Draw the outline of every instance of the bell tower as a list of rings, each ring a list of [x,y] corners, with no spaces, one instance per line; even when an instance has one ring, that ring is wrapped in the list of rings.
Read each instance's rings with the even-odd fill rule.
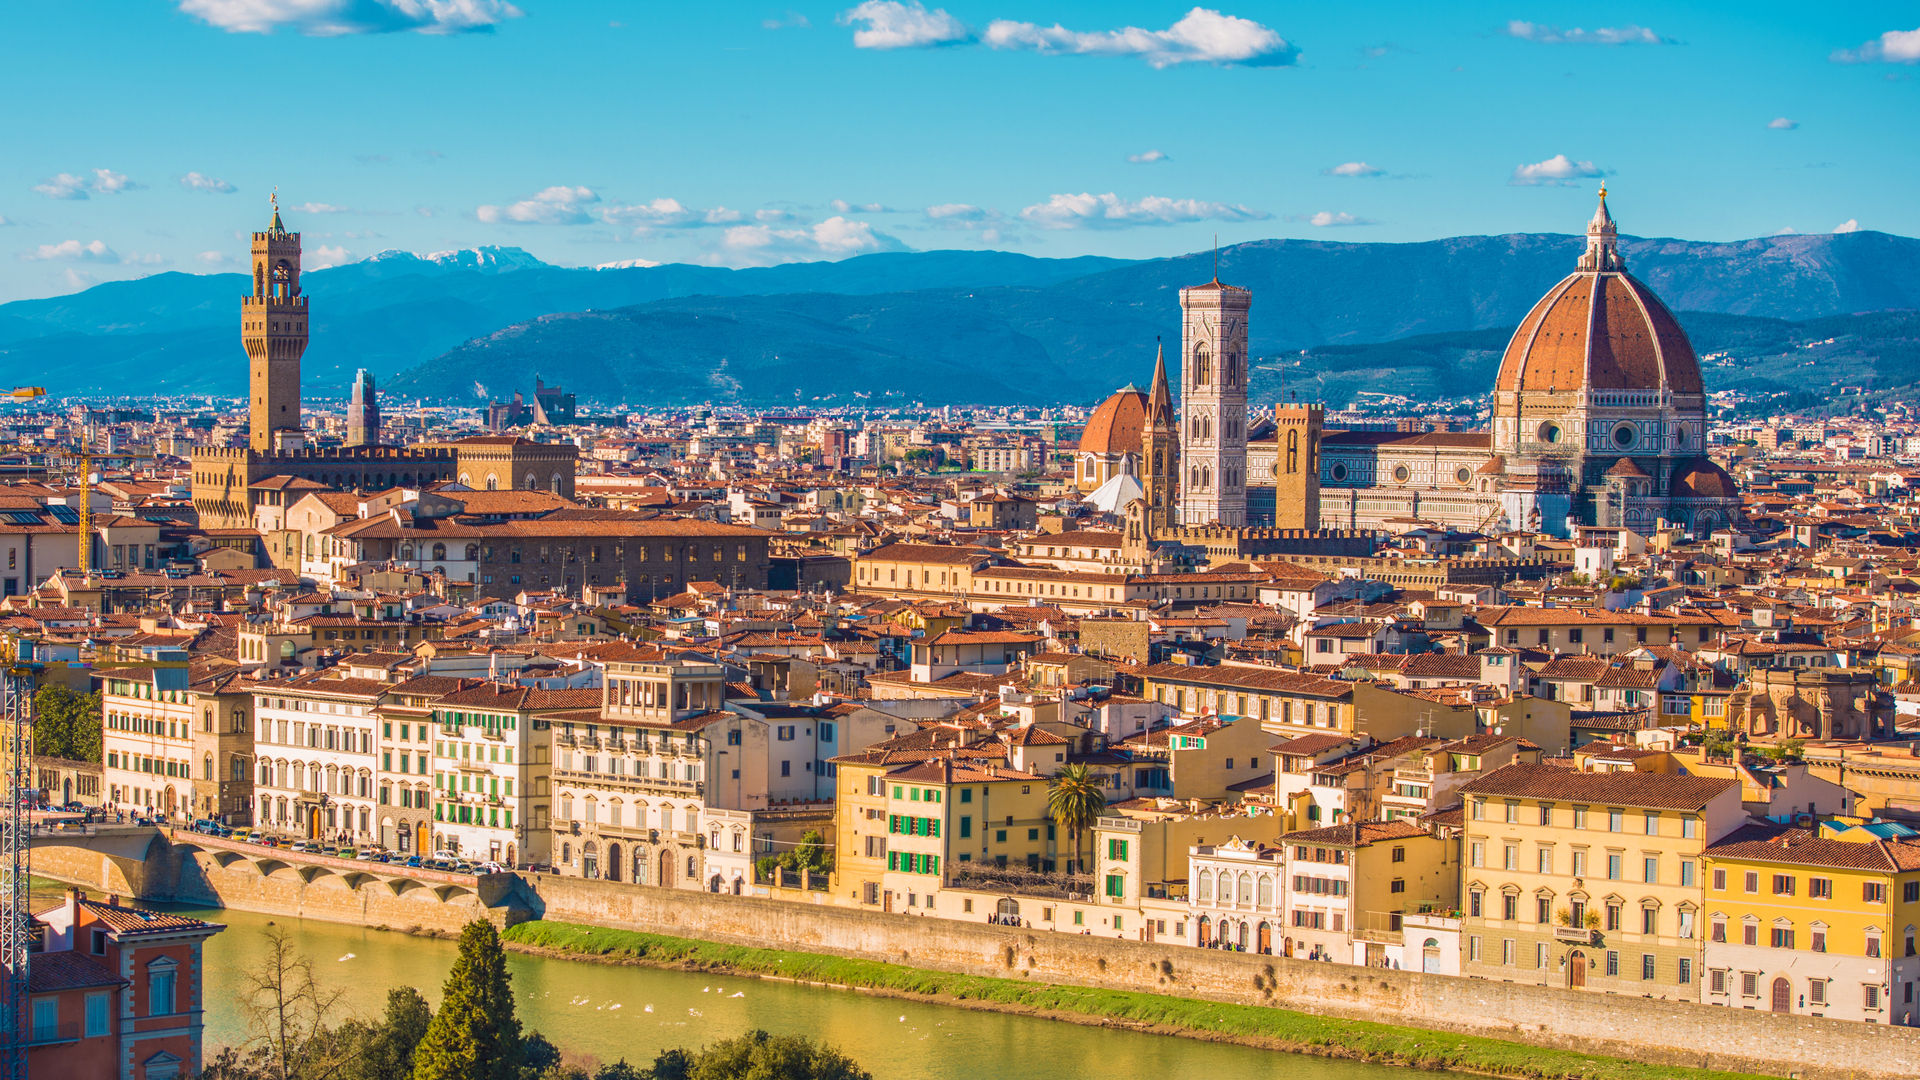
[[[1178,524],[1175,508],[1179,466],[1179,447],[1178,426],[1167,376],[1163,345],[1158,349],[1147,409],[1147,421],[1142,440],[1144,487],[1147,504],[1144,523],[1148,539],[1167,535]]]
[[[1183,319],[1182,389],[1180,398],[1181,474],[1180,519],[1184,526],[1215,524],[1237,528],[1247,525],[1246,493],[1248,321],[1251,303],[1251,291],[1217,281],[1180,290]]]
[[[252,291],[243,301],[242,342],[249,358],[250,447],[259,452],[299,449],[303,446],[300,393],[300,362],[309,338],[307,297],[300,292],[301,234],[286,231],[277,208],[277,192],[272,199],[272,216],[268,230],[252,233]]]

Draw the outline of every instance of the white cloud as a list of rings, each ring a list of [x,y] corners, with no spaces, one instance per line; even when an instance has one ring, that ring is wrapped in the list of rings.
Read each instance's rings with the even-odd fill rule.
[[[1363,161],[1350,161],[1332,167],[1324,171],[1325,175],[1338,177],[1359,178],[1377,177],[1384,174],[1384,170]]]
[[[636,257],[627,259],[598,264],[592,268],[596,269],[652,268],[662,265],[656,261]]]
[[[1095,228],[1118,228],[1152,225],[1166,225],[1204,220],[1244,221],[1265,219],[1271,215],[1242,206],[1198,200],[1151,196],[1135,201],[1124,200],[1113,193],[1099,194],[1054,194],[1047,202],[1026,207],[1020,213],[1021,218],[1038,227],[1052,229]]]
[[[125,174],[117,173],[110,169],[99,168],[93,170],[94,176],[90,184],[91,190],[105,194],[113,194],[128,190],[138,189],[144,186],[130,180]]]
[[[436,34],[491,31],[500,21],[521,16],[521,10],[505,0],[179,0],[180,11],[227,32],[268,34],[282,28],[310,36],[331,36],[408,31]]]
[[[726,230],[722,239],[722,249],[727,260],[739,264],[765,264],[791,261],[833,259],[874,252],[905,250],[905,245],[892,236],[874,230],[870,223],[835,216],[806,228],[778,229],[763,224],[734,226]]]
[[[34,186],[33,190],[50,198],[72,200],[83,200],[89,198],[91,193],[114,194],[143,187],[124,174],[105,168],[97,168],[89,175],[60,173]]]
[[[482,205],[474,212],[481,222],[562,225],[586,224],[594,219],[588,208],[600,201],[598,195],[587,187],[558,185],[545,189],[529,198],[507,205]]]
[[[843,199],[831,199],[828,205],[837,214],[858,213],[888,213],[892,212],[889,208],[882,204],[875,202],[856,204]]]
[[[1023,49],[1053,54],[1139,56],[1158,69],[1190,61],[1226,65],[1285,66],[1297,62],[1298,50],[1270,28],[1251,20],[1223,14],[1217,10],[1195,7],[1165,31],[1128,26],[1113,30],[1085,32],[1071,31],[1058,24],[1050,27],[1004,19],[991,22],[984,35],[985,42],[996,49]]]
[[[724,226],[739,223],[746,217],[740,212],[721,206],[704,209],[691,208],[670,197],[662,197],[643,204],[611,205],[600,212],[601,219],[611,224],[633,226],[639,230]]]
[[[352,253],[342,246],[320,245],[303,253],[305,269],[315,270],[333,267],[355,261]]]
[[[198,172],[189,172],[179,178],[179,185],[189,190],[223,194],[233,193],[236,189],[234,185],[224,180],[204,175]]]
[[[1767,124],[1768,128],[1774,130],[1791,130],[1795,129],[1799,126],[1798,122],[1783,116],[1784,117],[1776,117]]]
[[[1790,226],[1786,226],[1774,231],[1771,235],[1776,236],[1783,236],[1798,235],[1798,231]]]
[[[5,227],[14,224],[3,215],[0,215],[0,227]]]
[[[1136,164],[1149,164],[1168,160],[1168,154],[1158,149],[1151,149],[1144,152],[1128,155],[1127,162]]]
[[[1856,232],[1860,230],[1860,226],[1857,219],[1850,218],[1834,228],[1833,232],[1837,234],[1843,234]]]
[[[919,0],[902,3],[897,0],[866,0],[840,15],[838,21],[844,25],[857,25],[852,39],[857,48],[882,50],[953,45],[973,40],[973,33],[966,25],[943,9],[927,10]]]
[[[98,239],[86,243],[76,240],[68,240],[53,244],[40,244],[35,251],[22,254],[21,258],[31,261],[75,261],[99,263],[120,263],[122,257]]]
[[[334,204],[319,202],[306,202],[288,207],[288,211],[303,214],[336,214],[352,212],[351,208]]]
[[[1543,161],[1516,167],[1510,180],[1511,185],[1543,185],[1572,186],[1578,179],[1604,176],[1605,172],[1591,161],[1573,161],[1564,154],[1558,154]]]
[[[199,262],[211,265],[225,264],[228,260],[227,254],[221,251],[213,250],[207,250],[199,253],[196,257]]]
[[[1646,44],[1674,44],[1673,39],[1664,37],[1645,27],[1630,24],[1618,27],[1597,27],[1590,30],[1576,27],[1564,30],[1559,27],[1520,20],[1510,20],[1505,31],[1508,35],[1519,39],[1548,44],[1586,44],[1609,45]]]
[[[1879,61],[1910,64],[1920,62],[1920,28],[1908,31],[1889,31],[1853,50],[1837,50],[1829,57],[1834,62],[1851,64]]]
[[[929,219],[951,221],[980,221],[995,216],[993,212],[972,204],[951,203],[928,206],[924,212]]]
[[[1374,220],[1357,217],[1347,212],[1320,211],[1304,218],[1308,225],[1316,227],[1359,226],[1376,224]]]
[[[763,29],[776,30],[794,28],[803,29],[811,27],[811,23],[806,15],[794,11],[788,11],[785,15],[779,18],[769,18],[762,21]]]

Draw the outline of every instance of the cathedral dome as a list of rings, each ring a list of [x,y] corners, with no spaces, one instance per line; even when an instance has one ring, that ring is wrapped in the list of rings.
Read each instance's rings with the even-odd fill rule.
[[[1140,454],[1142,450],[1142,435],[1147,424],[1148,396],[1136,387],[1128,385],[1103,401],[1087,422],[1078,446],[1079,452],[1103,455]]]
[[[1575,272],[1555,285],[1529,312],[1509,342],[1496,380],[1496,392],[1561,392],[1587,390],[1663,390],[1677,394],[1700,395],[1703,384],[1694,350],[1676,319],[1646,285],[1628,274],[1617,250],[1615,226],[1607,210],[1603,188],[1600,205],[1588,229],[1588,247]]]

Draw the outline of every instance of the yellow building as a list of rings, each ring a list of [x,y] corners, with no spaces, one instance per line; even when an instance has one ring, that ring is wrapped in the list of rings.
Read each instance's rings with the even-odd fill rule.
[[[984,549],[927,544],[893,543],[856,558],[853,587],[858,593],[895,598],[953,600],[963,597],[973,589],[973,572],[992,563],[995,557]]]
[[[1463,785],[1466,852],[1462,891],[1464,952],[1460,972],[1475,977],[1684,1000],[1698,1000],[1702,947],[1702,854],[1707,845],[1739,828],[1745,821],[1739,781],[1638,771],[1582,772],[1544,765],[1513,764]]]
[[[1920,839],[1897,836],[1884,826],[1858,826],[1817,836],[1805,830],[1753,824],[1705,850],[1707,936],[1703,1001],[1728,1007],[1907,1025],[1915,1023],[1915,981],[1920,978],[1920,957],[1916,957],[1916,924],[1920,924]]]
[[[1295,957],[1315,956],[1345,963],[1380,965],[1390,948],[1396,956],[1401,950],[1404,920],[1409,916],[1452,908],[1459,891],[1458,838],[1407,820],[1345,823],[1281,835],[1278,843],[1285,860],[1283,929],[1276,952]]]
[[[1047,781],[1042,777],[996,765],[947,758],[893,769],[885,774],[887,839],[886,864],[881,883],[882,908],[932,913],[943,885],[971,888],[991,887],[1002,881],[1014,886],[1027,877],[1052,875],[1068,855],[1056,847],[1056,827],[1047,814]]]

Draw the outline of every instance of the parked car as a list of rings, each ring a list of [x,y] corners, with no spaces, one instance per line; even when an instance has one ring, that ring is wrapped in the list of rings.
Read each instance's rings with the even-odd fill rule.
[[[228,837],[240,842],[251,842],[255,839],[253,829],[246,827],[230,830]]]
[[[408,857],[405,861],[405,865],[410,868],[421,868],[424,864],[424,860],[417,854]]]

